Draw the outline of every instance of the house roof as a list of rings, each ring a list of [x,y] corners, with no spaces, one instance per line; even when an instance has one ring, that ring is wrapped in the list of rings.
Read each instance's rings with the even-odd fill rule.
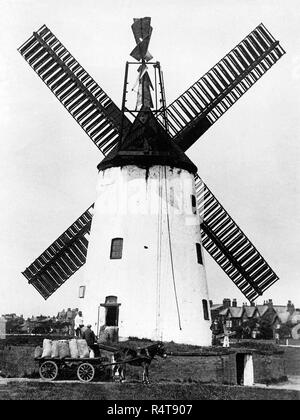
[[[287,307],[283,305],[273,305],[273,307],[278,314],[280,313],[284,313],[287,312]]]
[[[286,323],[290,321],[293,323],[295,323],[300,322],[300,311],[295,310],[291,313],[292,312],[288,311],[286,306],[280,305],[273,305],[273,307],[275,310],[281,322],[282,323]]]
[[[291,315],[290,314],[288,311],[276,311],[277,314],[282,324],[283,323],[287,323]]]
[[[230,308],[230,313],[233,318],[241,318],[243,314],[244,310],[244,308],[242,307],[230,307],[229,310]]]
[[[254,306],[245,306],[244,308],[248,318],[252,318],[255,314],[255,313],[257,310],[258,309]]]
[[[256,306],[258,310],[260,316],[262,316],[268,311],[269,307],[268,305],[258,305]]]
[[[211,310],[217,310],[223,307],[223,305],[221,304],[214,304],[211,306]]]
[[[267,311],[271,309],[272,321],[273,323],[279,321],[283,324],[290,322],[294,324],[300,323],[300,310],[294,310],[292,314],[287,310],[287,306],[283,305],[272,305],[274,306],[266,305],[247,306],[237,307],[228,307],[224,308],[222,304],[215,304],[211,306],[211,310],[219,311],[220,316],[235,318],[242,318],[244,312],[248,318],[253,318],[257,312],[260,317],[265,315]]]
[[[226,316],[229,310],[229,308],[226,308],[222,309],[219,313],[219,315],[224,316]]]
[[[243,314],[244,310],[244,308],[242,307],[228,307],[230,308],[226,308],[221,311],[220,312],[219,314],[223,316],[227,316],[229,311],[230,317],[235,318],[241,318]]]

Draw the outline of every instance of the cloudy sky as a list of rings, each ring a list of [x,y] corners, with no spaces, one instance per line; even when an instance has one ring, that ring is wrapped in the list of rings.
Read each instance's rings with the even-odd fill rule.
[[[172,101],[201,76],[262,21],[288,53],[254,86],[189,150],[188,155],[196,164],[202,177],[230,214],[252,241],[281,279],[263,296],[284,305],[290,298],[300,307],[299,239],[300,229],[299,163],[300,159],[299,124],[300,76],[300,1],[266,0],[109,0],[0,0],[0,85],[1,99],[0,186],[1,237],[0,244],[0,313],[15,312],[25,314],[54,314],[63,307],[76,307],[78,286],[83,282],[84,268],[80,270],[45,303],[20,273],[95,200],[96,167],[102,155],[86,135],[37,76],[16,50],[36,30],[45,23],[116,103],[120,106],[125,62],[135,44],[130,26],[134,17],[151,16],[153,29],[150,50],[155,59],[163,65],[167,102]],[[246,300],[211,258],[206,254],[207,272],[211,297],[216,302],[225,297],[236,297],[240,303]]]

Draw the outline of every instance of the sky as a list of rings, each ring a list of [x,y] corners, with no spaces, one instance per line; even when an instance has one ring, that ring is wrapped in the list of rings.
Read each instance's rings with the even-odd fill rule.
[[[151,16],[153,31],[149,49],[155,59],[161,62],[164,74],[167,103],[175,99],[219,60],[262,21],[288,53],[242,97],[187,153],[198,167],[200,175],[235,221],[242,229],[281,279],[256,302],[271,298],[278,304],[285,304],[289,298],[300,308],[299,256],[300,242],[300,171],[299,112],[300,90],[300,5],[298,1],[246,0],[109,0],[0,0],[0,127],[1,131],[0,150],[0,218],[1,222],[0,259],[0,314],[14,312],[26,316],[42,314],[55,315],[60,309],[78,306],[78,288],[84,277],[84,266],[46,302],[20,273],[37,257],[95,200],[96,168],[102,157],[101,153],[16,50],[41,26],[45,23],[119,107],[121,102],[125,62],[135,45],[131,27],[134,17]],[[210,296],[214,302],[220,302],[224,297],[237,298],[240,304],[246,299],[207,253],[205,257]]]

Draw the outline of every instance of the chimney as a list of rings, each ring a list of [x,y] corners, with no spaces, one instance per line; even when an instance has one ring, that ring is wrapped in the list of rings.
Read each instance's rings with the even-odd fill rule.
[[[232,301],[232,307],[237,307],[237,299],[234,298]]]
[[[213,305],[213,301],[211,300],[210,300],[209,301],[210,309]]]
[[[269,299],[267,303],[268,306],[271,307],[273,306],[273,302],[272,299]]]
[[[255,302],[253,301],[251,301],[251,307],[255,307]]]
[[[223,304],[224,308],[229,308],[231,305],[231,300],[227,298],[224,298],[223,300]]]

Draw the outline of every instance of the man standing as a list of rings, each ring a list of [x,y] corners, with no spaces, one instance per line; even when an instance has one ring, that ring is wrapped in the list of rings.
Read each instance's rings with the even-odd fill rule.
[[[81,330],[84,325],[84,321],[83,318],[82,313],[83,312],[79,311],[76,316],[74,320],[74,327],[75,335],[77,338],[81,338],[82,334],[81,335]]]
[[[97,340],[97,339],[94,333],[91,328],[91,325],[87,325],[87,326],[86,330],[82,333],[82,338],[85,339],[90,350],[92,350],[94,354],[94,357],[99,357],[100,355],[99,346],[96,344]]]

